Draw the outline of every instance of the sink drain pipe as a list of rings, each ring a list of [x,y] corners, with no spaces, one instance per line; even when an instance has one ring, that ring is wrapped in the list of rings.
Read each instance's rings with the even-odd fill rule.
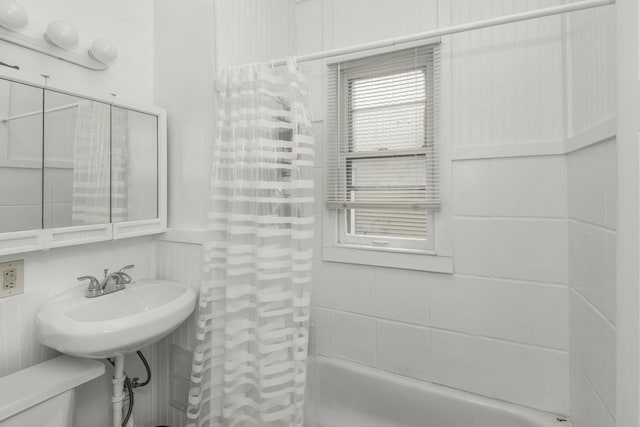
[[[132,413],[134,405],[134,388],[142,387],[148,384],[151,379],[151,372],[149,364],[140,350],[136,352],[145,367],[147,378],[144,382],[140,383],[137,377],[131,380],[126,375],[124,371],[124,365],[125,355],[117,356],[112,360],[106,359],[111,363],[114,368],[114,375],[112,379],[113,389],[112,397],[113,423],[113,427],[135,427]],[[125,397],[124,388],[126,387],[129,401],[127,413],[124,419],[122,417]]]

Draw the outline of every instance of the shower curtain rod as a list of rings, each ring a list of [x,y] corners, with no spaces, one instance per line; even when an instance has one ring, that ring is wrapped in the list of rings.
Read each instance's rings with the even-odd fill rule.
[[[296,56],[295,59],[298,63],[330,58],[353,53],[393,46],[399,44],[423,40],[505,24],[588,9],[606,6],[615,4],[615,0],[586,0],[568,4],[519,13],[467,23],[460,24],[402,37],[388,39],[318,52]],[[280,66],[287,64],[287,58],[271,61],[272,66]]]
[[[52,108],[47,110],[42,110],[34,111],[17,115],[0,118],[0,123],[5,123],[14,120],[28,117],[40,114],[46,113],[50,113],[64,110],[74,108],[79,106],[79,102]]]

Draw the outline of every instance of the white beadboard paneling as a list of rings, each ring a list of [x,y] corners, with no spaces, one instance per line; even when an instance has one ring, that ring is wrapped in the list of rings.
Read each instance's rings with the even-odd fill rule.
[[[377,320],[377,367],[381,369],[423,380],[429,380],[430,348],[430,330],[427,328],[412,326],[400,323]]]
[[[567,224],[565,220],[509,219],[494,219],[491,224],[492,258],[493,275],[497,277],[556,283],[567,283],[568,270]]]
[[[331,311],[331,331],[331,355],[337,357],[353,361],[370,366],[376,366],[376,321],[374,318],[335,311]]]
[[[438,328],[463,332],[468,334],[490,336],[491,331],[493,307],[492,294],[492,284],[489,279],[455,276],[435,275],[429,279],[431,295],[431,325]]]
[[[185,426],[184,414],[169,405],[169,368],[170,364],[169,357],[169,349],[171,344],[175,344],[187,349],[193,350],[196,329],[194,312],[178,329],[155,345],[153,349],[155,351],[156,363],[152,366],[155,383],[154,388],[155,392],[154,403],[156,410],[153,414],[153,425],[164,424],[180,427]],[[189,244],[166,241],[156,241],[156,274],[159,279],[171,280],[184,283],[199,291],[202,268],[202,246],[197,244]]]
[[[242,0],[226,1],[216,0],[215,6],[217,15],[215,20],[218,56],[218,67],[226,67],[283,58],[294,53],[294,44],[292,39],[293,29],[293,11],[290,0],[273,0],[266,2],[259,0]]]
[[[563,138],[563,110],[561,17],[550,17],[459,34],[450,37],[452,53],[451,100],[455,123],[452,127],[452,146],[515,144],[526,142],[556,141]],[[490,2],[479,2],[475,0],[451,0],[450,5],[452,23],[461,23],[508,14],[521,10],[528,10],[557,5],[557,0],[534,0],[523,2],[515,2],[511,0],[498,0]]]
[[[324,48],[335,48],[417,33],[426,31],[437,27],[437,0],[398,0],[391,2],[384,0],[368,0],[365,7],[360,0],[325,0],[325,5],[329,10],[332,22],[331,45]]]
[[[618,171],[617,164],[617,148],[615,140],[610,140],[603,143],[604,152],[605,184],[606,193],[605,200],[605,226],[611,229],[615,229],[617,220],[617,202],[618,198],[617,185],[617,175]]]
[[[597,8],[577,13],[573,13],[565,15],[566,27],[567,60],[570,64],[567,77],[567,86],[569,113],[569,134],[576,134],[611,117],[616,114],[616,87],[615,8]]]
[[[318,0],[312,1],[295,2],[295,22],[294,22],[296,33],[295,41],[296,43],[296,54],[299,55],[311,53],[323,50],[323,26],[322,13],[323,1]]]
[[[453,185],[454,191],[452,192],[454,213],[455,215],[463,215],[490,216],[492,210],[491,197],[492,192],[491,181],[491,160],[471,160],[467,161],[456,161],[452,163],[453,175]]]
[[[495,341],[492,346],[493,356],[493,365],[495,384],[495,397],[553,413],[564,414],[569,414],[569,393],[567,380],[569,376],[568,355],[564,351],[548,350],[530,346],[500,341]]]
[[[351,264],[331,263],[325,263],[325,267],[327,271],[328,284],[330,289],[332,307],[337,309],[362,314],[371,315],[375,314],[375,268],[370,266],[363,266]]]
[[[503,339],[563,350],[568,350],[569,335],[568,324],[568,288],[563,286],[554,286],[536,285],[496,279],[493,283],[492,335]]]
[[[486,395],[493,395],[493,382],[491,364],[492,343],[489,339],[434,329],[431,329],[431,377],[433,382]]]
[[[377,317],[423,325],[429,325],[429,277],[425,273],[407,270],[375,268],[375,290],[376,308],[375,312]]]
[[[487,219],[471,218],[454,218],[454,269],[455,273],[459,273],[483,276],[490,276],[492,272],[491,255],[492,240],[491,225],[491,221]]]
[[[567,218],[567,188],[566,161],[564,156],[542,156],[540,157],[530,157],[495,159],[491,161],[491,179],[488,187],[491,192],[491,216],[506,217],[542,217]]]

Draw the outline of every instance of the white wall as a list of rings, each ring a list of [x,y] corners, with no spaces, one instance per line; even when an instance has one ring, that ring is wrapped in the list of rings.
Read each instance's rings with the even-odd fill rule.
[[[49,21],[55,19],[66,19],[75,25],[81,37],[81,43],[89,43],[93,38],[103,37],[113,40],[119,48],[120,58],[108,71],[92,71],[0,41],[0,48],[4,62],[20,65],[25,75],[49,74],[51,84],[74,92],[105,96],[114,91],[123,103],[131,102],[137,105],[150,105],[153,100],[153,0],[131,2],[120,0],[106,2],[97,0],[20,0],[30,14],[31,22],[27,31],[43,31]],[[34,322],[36,309],[45,298],[77,284],[76,277],[87,274],[99,275],[103,268],[115,269],[127,264],[136,264],[135,277],[147,277],[155,273],[154,243],[150,238],[137,238],[114,242],[109,242],[2,257],[0,261],[25,259],[25,291],[23,295],[0,299],[0,375],[6,375],[52,357],[54,353],[37,342]],[[103,383],[90,390],[95,393],[98,411],[95,415],[95,425],[109,425],[109,384]],[[141,415],[149,412],[147,392],[137,393],[136,413]],[[127,370],[131,373],[143,377],[135,361]]]
[[[549,411],[565,414],[569,412],[567,221],[566,162],[564,156],[494,157],[506,150],[516,154],[521,146],[533,147],[533,153],[547,154],[548,145],[557,145],[550,153],[563,151],[563,102],[562,21],[557,17],[443,38],[443,74],[444,135],[443,143],[453,148],[452,185],[446,203],[453,204],[453,234],[454,276],[365,266],[321,262],[320,242],[316,245],[315,286],[317,351],[322,355],[342,358],[422,380],[426,380]],[[507,1],[492,2],[407,0],[399,2],[376,1],[363,11],[358,1],[309,0],[296,5],[299,53],[424,31],[435,27],[493,16],[557,3],[550,1],[535,1],[524,4]],[[319,71],[311,72],[315,119],[322,119],[322,85]],[[317,196],[321,200],[321,161],[316,169]],[[317,145],[322,147],[322,120],[316,122]]]
[[[616,425],[616,307],[617,173],[617,140],[610,139],[568,154],[568,168],[570,320],[570,379],[571,413],[576,427],[603,427]],[[615,9],[606,8],[565,16],[567,65],[567,115],[569,136],[587,134],[615,117],[616,52],[615,47]]]
[[[586,362],[594,371],[592,377],[574,375],[582,357],[574,346],[580,338],[570,339],[570,300],[574,322],[581,291],[574,280],[580,254],[572,250],[582,212],[591,212],[577,191],[581,171],[586,170],[580,158],[596,150],[615,151],[612,142],[572,153],[567,168],[566,145],[592,143],[584,132],[611,118],[614,111],[608,80],[611,67],[586,64],[571,69],[573,62],[592,57],[586,47],[594,38],[577,30],[594,17],[584,14],[571,23],[562,17],[553,17],[443,38],[443,58],[449,70],[443,80],[446,138],[454,157],[448,203],[452,206],[454,275],[444,275],[321,261],[323,206],[318,202],[314,272],[316,346],[318,354],[345,359],[418,379],[430,381],[565,415],[571,413],[569,389],[601,393],[607,406],[612,404],[607,391],[611,371],[594,369],[593,359]],[[560,0],[498,1],[481,4],[475,0],[379,0],[363,3],[356,0],[309,0],[298,2],[278,1],[276,13],[267,13],[259,1],[215,2],[197,1],[188,9],[164,0],[156,1],[156,78],[156,102],[169,110],[170,223],[173,228],[202,229],[205,223],[212,143],[215,137],[212,73],[216,62],[213,53],[217,44],[219,67],[284,57],[293,43],[298,54],[413,33],[453,23],[559,4]],[[198,286],[199,245],[167,241],[158,245],[158,275]],[[317,141],[316,198],[322,201],[323,77],[320,63],[304,64],[309,78]],[[157,367],[168,366],[166,351],[172,342],[190,349],[194,325],[188,323],[156,347]],[[180,412],[166,406],[165,374],[155,401],[158,409],[156,421],[183,426]],[[579,378],[605,381],[586,389]],[[604,50],[598,49],[600,61],[612,61]],[[575,397],[571,402],[577,411],[585,401]],[[615,185],[608,179],[597,185],[611,189]],[[163,31],[171,23],[183,31]],[[598,96],[599,103],[589,106],[587,101]],[[612,235],[613,227],[605,224],[605,234]],[[597,295],[612,295],[610,288]]]

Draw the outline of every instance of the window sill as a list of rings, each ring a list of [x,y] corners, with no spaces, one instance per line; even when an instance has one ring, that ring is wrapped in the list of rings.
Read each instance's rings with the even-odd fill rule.
[[[453,274],[453,262],[452,257],[421,253],[413,253],[390,251],[371,249],[361,249],[353,247],[324,247],[322,251],[322,257],[323,261],[366,265],[422,271],[428,272]]]

